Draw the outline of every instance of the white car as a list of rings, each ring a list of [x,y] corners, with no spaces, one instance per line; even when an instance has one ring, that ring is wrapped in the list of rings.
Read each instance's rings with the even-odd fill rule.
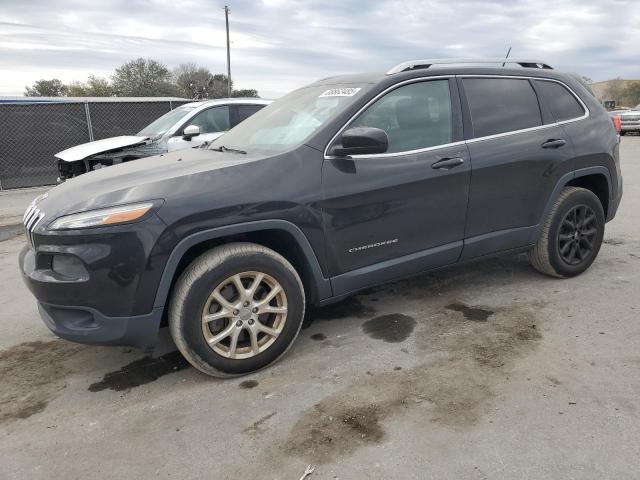
[[[198,146],[205,142],[213,141],[225,132],[270,103],[272,101],[256,98],[232,98],[188,103],[174,109],[159,118],[133,136],[121,136],[99,140],[75,146],[55,154],[58,160],[58,183],[87,172],[116,164],[180,149]]]
[[[640,133],[640,104],[634,108],[630,110],[619,113],[618,115],[621,121],[621,128],[620,135],[624,135],[628,132],[635,132]]]

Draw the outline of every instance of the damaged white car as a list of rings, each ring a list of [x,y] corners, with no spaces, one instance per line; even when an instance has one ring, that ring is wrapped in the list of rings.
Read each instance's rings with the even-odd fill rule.
[[[188,103],[172,110],[159,118],[133,136],[120,136],[81,144],[57,153],[59,177],[58,183],[87,172],[125,162],[180,149],[198,146],[205,142],[213,141],[225,132],[270,103],[272,101],[254,98],[222,99]]]

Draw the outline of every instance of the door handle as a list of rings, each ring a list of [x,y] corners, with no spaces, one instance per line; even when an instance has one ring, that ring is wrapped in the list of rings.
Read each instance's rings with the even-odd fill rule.
[[[449,169],[463,164],[465,159],[458,157],[452,158],[444,158],[432,164],[431,167],[434,169]]]
[[[565,145],[566,141],[563,139],[551,139],[541,144],[542,148],[559,148]]]

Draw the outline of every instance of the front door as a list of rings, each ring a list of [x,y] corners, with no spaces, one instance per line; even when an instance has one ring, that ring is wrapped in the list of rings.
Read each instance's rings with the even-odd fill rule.
[[[168,150],[171,151],[198,146],[205,142],[215,140],[230,128],[230,110],[228,105],[215,106],[202,111],[184,124],[168,142]],[[200,135],[193,137],[189,140],[185,140],[182,135],[184,128],[191,125],[199,126]]]
[[[459,104],[455,84],[446,79],[416,81],[393,89],[370,105],[345,128],[369,126],[384,129],[390,139],[387,153],[375,155],[354,155],[349,158],[328,158],[324,161],[322,175],[324,198],[322,207],[330,274],[333,278],[334,294],[338,295],[372,284],[454,262],[459,258],[462,247],[470,174],[469,158],[465,144],[459,141]]]

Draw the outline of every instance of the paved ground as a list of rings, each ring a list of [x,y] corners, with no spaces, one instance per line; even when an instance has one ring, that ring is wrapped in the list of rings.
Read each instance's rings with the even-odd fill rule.
[[[24,238],[18,235],[0,242],[0,329],[0,479],[174,478],[179,479],[298,479],[309,462],[318,465],[311,479],[633,479],[640,473],[640,226],[637,220],[640,203],[640,137],[624,137],[622,146],[625,196],[617,218],[607,226],[606,241],[594,266],[579,278],[563,281],[540,276],[521,257],[496,259],[391,284],[317,312],[289,354],[275,366],[254,376],[222,381],[208,378],[191,368],[174,352],[152,361],[129,349],[78,346],[54,338],[39,320],[33,300],[20,282],[15,259]]]
[[[10,226],[20,222],[23,214],[29,203],[37,196],[47,191],[50,187],[35,187],[16,190],[12,190],[0,191],[0,227]]]

